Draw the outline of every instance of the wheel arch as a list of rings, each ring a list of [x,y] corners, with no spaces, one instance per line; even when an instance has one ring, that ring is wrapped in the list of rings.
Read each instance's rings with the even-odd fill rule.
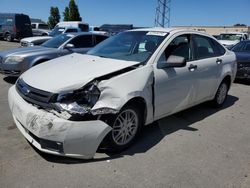
[[[220,84],[223,82],[226,82],[229,88],[229,90],[232,82],[232,79],[230,75],[226,75],[222,80]]]
[[[147,117],[147,113],[148,113],[146,100],[142,97],[140,96],[136,96],[138,97],[134,97],[127,101],[123,106],[123,107],[125,106],[132,105],[136,107],[142,114],[143,120],[143,125],[145,124]]]
[[[47,58],[39,58],[41,59],[37,59],[32,62],[30,66],[30,68],[39,64],[46,61],[51,60]]]

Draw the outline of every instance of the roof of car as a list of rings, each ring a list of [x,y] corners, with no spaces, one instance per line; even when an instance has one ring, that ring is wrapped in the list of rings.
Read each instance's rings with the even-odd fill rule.
[[[134,29],[131,31],[145,31],[160,32],[170,32],[177,29],[173,28],[167,28],[157,27],[153,27],[151,28],[144,28]]]
[[[68,33],[64,33],[60,35],[71,35],[75,36],[82,35],[94,35],[107,36],[102,34],[91,32],[72,32]]]
[[[180,32],[190,32],[203,35],[208,36],[212,36],[204,32],[197,31],[192,29],[188,29],[174,28],[167,28],[157,27],[153,27],[151,28],[144,28],[129,30],[132,31],[141,31],[156,32],[163,32],[170,33],[175,32],[173,33]]]

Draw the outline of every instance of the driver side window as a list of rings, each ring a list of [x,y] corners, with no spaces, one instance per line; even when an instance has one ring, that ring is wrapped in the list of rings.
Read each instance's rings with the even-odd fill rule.
[[[168,45],[168,46],[165,50],[163,54],[161,55],[160,60],[161,61],[167,61],[167,60],[171,55],[184,57],[187,60],[185,61],[190,61],[191,59],[190,36],[191,35],[181,35],[177,37]]]

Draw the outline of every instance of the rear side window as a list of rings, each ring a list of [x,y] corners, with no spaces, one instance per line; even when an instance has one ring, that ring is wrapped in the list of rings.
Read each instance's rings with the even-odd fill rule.
[[[38,27],[38,29],[47,29],[48,31],[49,28],[47,24],[39,24]]]
[[[97,44],[108,38],[107,36],[96,35],[96,44]]]
[[[194,59],[201,59],[206,58],[218,56],[217,55],[215,47],[212,42],[210,38],[203,36],[198,35],[194,35],[193,40],[194,38],[194,46],[195,44],[194,53]]]
[[[213,39],[209,39],[212,41],[212,45],[213,44],[216,51],[216,55],[219,56],[223,55],[227,52],[226,51],[222,46],[222,45],[217,42],[217,41]]]
[[[79,30],[75,29],[67,29],[65,32],[65,33],[76,32]]]
[[[92,38],[92,35],[84,35],[76,37],[71,41],[69,42],[74,45],[76,49],[77,48],[89,48],[94,46]]]

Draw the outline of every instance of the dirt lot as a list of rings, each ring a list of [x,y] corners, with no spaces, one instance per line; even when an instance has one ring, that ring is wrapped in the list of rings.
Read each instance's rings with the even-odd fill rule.
[[[196,188],[200,187],[205,188],[219,187],[236,188],[250,188],[250,182],[250,87],[248,83],[235,83],[230,90],[229,96],[224,108],[215,110],[204,104],[163,119],[154,125],[146,127],[137,143],[126,151],[118,155],[114,156],[104,153],[97,153],[95,160],[79,160],[57,157],[41,153],[34,149],[25,139],[18,130],[13,122],[8,105],[7,96],[8,90],[16,80],[0,75],[0,187],[23,187],[27,188],[38,187],[110,187],[139,187]],[[20,45],[17,43],[9,43],[0,41],[0,50]]]

